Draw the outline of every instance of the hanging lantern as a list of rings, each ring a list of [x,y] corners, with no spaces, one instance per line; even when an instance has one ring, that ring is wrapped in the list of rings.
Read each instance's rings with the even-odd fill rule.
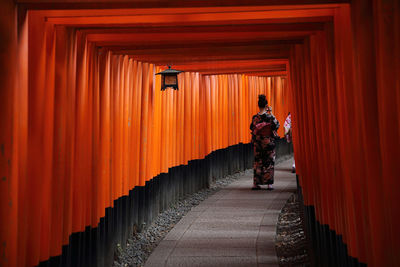
[[[182,71],[171,69],[171,66],[168,66],[168,69],[165,70],[156,74],[157,75],[161,75],[161,89],[162,91],[169,87],[174,89],[177,90],[178,90],[178,80],[177,75],[182,72]]]

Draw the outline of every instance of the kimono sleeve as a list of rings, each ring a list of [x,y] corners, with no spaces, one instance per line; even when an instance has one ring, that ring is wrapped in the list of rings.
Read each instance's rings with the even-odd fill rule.
[[[252,132],[254,128],[255,127],[253,123],[254,119],[254,117],[253,115],[251,122],[250,127],[249,127]]]
[[[270,115],[272,116],[272,122],[274,126],[275,129],[273,130],[278,130],[280,126],[280,123],[279,122],[274,115]]]

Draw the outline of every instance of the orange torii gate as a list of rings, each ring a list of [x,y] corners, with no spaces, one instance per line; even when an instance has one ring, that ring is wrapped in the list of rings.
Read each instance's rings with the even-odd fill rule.
[[[99,232],[96,241],[79,240],[80,234],[100,226],[117,202],[136,197],[169,177],[181,177],[174,167],[190,165],[190,169],[182,169],[204,184],[188,184],[189,191],[205,185],[210,174],[199,170],[213,170],[221,175],[222,157],[236,157],[231,168],[250,167],[242,155],[250,156],[248,127],[258,94],[266,94],[281,124],[289,111],[293,114],[296,165],[310,233],[324,249],[315,248],[319,262],[335,260],[329,264],[365,263],[374,266],[396,266],[400,264],[400,231],[396,225],[400,218],[398,186],[400,149],[399,30],[399,1],[345,1],[222,1],[106,1],[91,0],[67,2],[48,0],[37,3],[32,0],[7,0],[0,3],[2,33],[0,109],[0,238],[1,266],[30,266],[61,261],[80,249],[106,253],[98,257],[96,265],[107,264],[113,252],[113,243],[105,245],[98,240],[114,240],[112,224],[105,226],[109,234]],[[179,76],[179,91],[158,91],[160,80],[153,75],[167,64],[173,64],[186,72]],[[116,228],[129,228],[122,214],[123,221]],[[76,263],[83,265],[89,261],[83,256]],[[204,160],[214,158],[218,168]],[[87,247],[85,241],[93,243],[100,247]]]

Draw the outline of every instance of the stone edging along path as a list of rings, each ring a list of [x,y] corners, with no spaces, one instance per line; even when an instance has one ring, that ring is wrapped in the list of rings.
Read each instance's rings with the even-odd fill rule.
[[[280,214],[277,225],[276,244],[276,248],[279,264],[281,266],[309,266],[311,265],[305,231],[304,224],[301,218],[301,208],[297,194],[293,194],[287,201]]]

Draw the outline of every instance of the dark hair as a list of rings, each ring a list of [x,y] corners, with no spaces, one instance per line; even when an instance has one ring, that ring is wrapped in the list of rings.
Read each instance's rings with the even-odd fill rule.
[[[268,104],[268,102],[265,95],[262,94],[258,96],[258,104],[259,108],[265,108]]]

